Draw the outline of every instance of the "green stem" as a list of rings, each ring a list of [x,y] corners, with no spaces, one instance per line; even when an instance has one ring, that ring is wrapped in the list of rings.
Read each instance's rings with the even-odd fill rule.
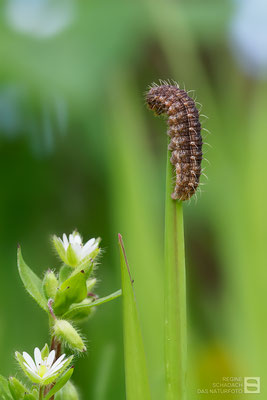
[[[166,400],[186,400],[186,371],[187,349],[186,314],[186,287],[185,264],[184,237],[183,216],[183,205],[181,201],[172,200],[171,195],[173,191],[173,183],[174,179],[173,172],[173,167],[170,162],[170,153],[168,150],[167,159],[166,188],[165,221],[165,361],[166,383]]]
[[[39,400],[43,400],[43,386],[40,386],[39,391]]]

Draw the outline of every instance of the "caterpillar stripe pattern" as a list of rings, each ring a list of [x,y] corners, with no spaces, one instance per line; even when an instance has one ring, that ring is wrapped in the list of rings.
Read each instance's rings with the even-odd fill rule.
[[[152,110],[158,115],[163,114],[167,114],[168,118],[167,122],[169,127],[167,133],[170,137],[169,149],[173,152],[169,161],[175,166],[176,177],[174,189],[171,197],[176,200],[188,200],[197,190],[201,173],[202,148],[201,125],[199,121],[199,113],[196,107],[194,100],[190,98],[185,90],[181,90],[177,85],[164,84],[159,86],[154,84],[150,89],[146,96],[146,100],[149,107]]]

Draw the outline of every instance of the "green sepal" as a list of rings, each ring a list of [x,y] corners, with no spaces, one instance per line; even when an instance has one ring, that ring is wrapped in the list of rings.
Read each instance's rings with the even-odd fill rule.
[[[66,252],[64,247],[60,239],[55,235],[53,235],[52,241],[55,248],[57,252],[61,259],[65,262],[67,261],[66,258]]]
[[[86,347],[82,339],[77,330],[73,327],[71,323],[65,320],[56,320],[53,327],[53,333],[57,339],[58,339],[73,350],[76,351],[80,352],[84,352],[86,351]]]
[[[41,354],[43,360],[46,356],[47,358],[50,352],[48,344],[46,343],[42,350],[41,349]]]
[[[17,360],[21,368],[27,377],[34,383],[39,383],[39,381],[37,380],[32,379],[32,377],[29,373],[27,369],[24,364],[25,361],[23,356],[17,351],[16,350],[15,355]]]
[[[77,390],[70,380],[68,381],[66,385],[58,392],[57,392],[55,396],[55,400],[79,400],[79,395]]]
[[[93,308],[115,299],[121,296],[122,292],[123,291],[119,290],[105,297],[98,299],[87,304],[85,303],[77,304],[70,306],[69,310],[65,312],[62,318],[72,320],[77,320],[79,317],[79,315],[89,315],[92,309]]]
[[[69,244],[66,253],[66,262],[68,265],[73,267],[77,267],[79,260],[76,253],[71,244]]]
[[[8,380],[1,375],[0,376],[0,399],[3,400],[13,400],[13,398],[10,392],[9,387]]]
[[[55,298],[54,304],[53,305],[53,309],[56,315],[60,316],[61,315],[68,310],[69,306],[73,303],[78,303],[85,299],[87,295],[86,277],[84,270],[80,271],[63,282],[57,291]]]
[[[87,280],[90,276],[93,270],[94,266],[94,261],[97,255],[99,254],[100,250],[99,248],[96,248],[91,254],[81,260],[81,261],[75,269],[72,274],[72,275],[76,275],[74,274],[78,272],[76,271],[83,270],[85,271],[86,278]]]
[[[18,266],[19,273],[23,283],[27,291],[34,299],[39,305],[42,309],[48,312],[47,301],[43,293],[42,286],[42,282],[40,278],[27,266],[23,259],[21,251],[21,249],[19,246],[17,254]]]
[[[71,377],[73,373],[74,369],[72,366],[66,373],[61,376],[53,387],[44,398],[43,400],[48,400],[65,385]]]
[[[68,279],[73,271],[73,268],[65,264],[64,263],[60,269],[59,274],[59,283],[61,284],[67,279]]]
[[[10,377],[8,381],[9,389],[14,399],[15,400],[22,400],[24,397],[27,392],[28,394],[28,390],[17,378],[13,377]]]
[[[54,299],[56,294],[59,283],[57,278],[54,272],[50,270],[48,270],[45,274],[42,284],[44,294],[45,294],[47,300],[51,298]]]

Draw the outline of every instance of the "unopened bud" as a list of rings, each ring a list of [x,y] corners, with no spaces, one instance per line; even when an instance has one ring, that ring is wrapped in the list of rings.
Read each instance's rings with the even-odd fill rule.
[[[69,347],[80,352],[84,352],[86,351],[86,347],[82,339],[77,331],[68,321],[64,320],[56,320],[53,328],[55,336],[61,341],[65,342]]]
[[[91,278],[93,279],[88,279],[86,283],[87,287],[87,292],[91,292],[95,285],[97,281],[97,279],[95,278]]]
[[[50,270],[48,270],[45,275],[43,281],[43,289],[44,293],[47,298],[47,299],[52,298],[54,299],[57,291],[58,285],[59,285],[58,280],[54,272]]]
[[[69,381],[68,381],[66,385],[63,387],[61,391],[62,399],[67,400],[79,400],[79,396],[77,391],[74,385]]]
[[[12,395],[15,399],[18,399],[23,398],[25,393],[27,393],[28,390],[27,389],[19,380],[14,377],[10,377],[8,382],[9,384],[9,389]]]

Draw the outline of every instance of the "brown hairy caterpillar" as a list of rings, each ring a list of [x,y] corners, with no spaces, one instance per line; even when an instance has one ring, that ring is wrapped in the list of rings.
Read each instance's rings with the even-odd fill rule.
[[[168,118],[167,122],[169,127],[167,134],[170,136],[169,150],[173,152],[169,161],[175,166],[176,178],[174,190],[171,197],[176,200],[188,200],[197,190],[201,173],[202,148],[201,125],[199,121],[199,113],[196,107],[194,100],[190,98],[185,90],[181,90],[177,85],[164,84],[159,86],[154,83],[146,95],[146,100],[149,107],[152,110],[158,115],[163,114],[167,114]]]

